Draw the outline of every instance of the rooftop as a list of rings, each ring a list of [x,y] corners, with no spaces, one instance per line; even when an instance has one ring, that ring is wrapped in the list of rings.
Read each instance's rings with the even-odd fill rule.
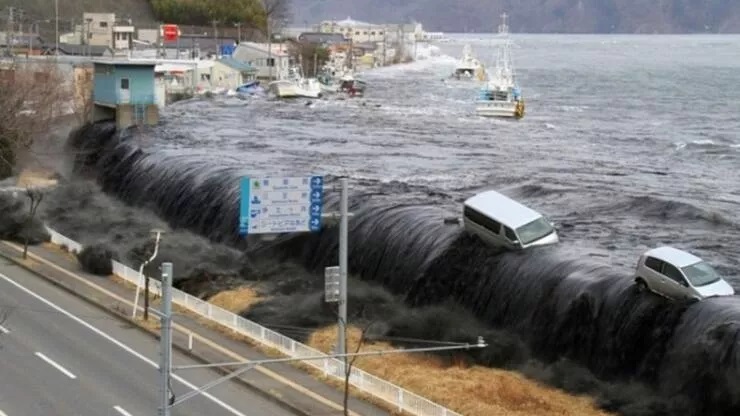
[[[118,60],[114,59],[97,59],[92,61],[94,65],[95,64],[107,65],[124,66],[148,66],[155,67],[157,62],[151,61],[139,60],[135,61],[135,60],[122,59]]]
[[[266,53],[269,51],[268,44],[264,43],[246,42],[241,42],[237,47],[233,55],[237,55],[239,49],[246,48],[244,47],[259,50]],[[278,43],[272,43],[271,48],[273,55],[278,56],[289,56],[289,51],[287,45]]]
[[[506,196],[495,191],[485,191],[474,196],[466,200],[464,204],[473,209],[508,226],[515,228],[522,226],[542,217],[541,214],[511,199]]]
[[[700,258],[690,253],[671,247],[665,246],[649,250],[644,254],[669,263],[681,268],[703,261]]]
[[[228,66],[233,69],[243,72],[255,72],[258,70],[252,66],[247,63],[240,61],[230,57],[225,57],[218,60],[218,62]]]
[[[360,27],[369,28],[378,27],[382,27],[382,25],[373,24],[368,22],[364,22],[355,20],[348,16],[346,19],[338,21],[330,20],[332,21],[325,21],[321,24],[335,24],[340,26],[351,27]]]

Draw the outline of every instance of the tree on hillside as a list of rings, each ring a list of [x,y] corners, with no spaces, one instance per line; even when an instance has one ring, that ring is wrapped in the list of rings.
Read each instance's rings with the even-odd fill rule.
[[[67,102],[71,95],[64,77],[54,64],[26,65],[21,67],[11,66],[5,69],[0,69],[0,179],[11,176],[20,153],[29,149],[36,138],[48,132],[54,120],[62,114],[61,110]]]

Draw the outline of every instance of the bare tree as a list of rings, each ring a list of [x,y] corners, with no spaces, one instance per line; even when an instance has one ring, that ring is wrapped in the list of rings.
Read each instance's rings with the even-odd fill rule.
[[[78,67],[74,69],[75,75],[73,87],[73,108],[78,124],[82,125],[90,121],[93,108],[93,77],[92,68],[84,67]]]
[[[23,257],[24,261],[27,257],[27,254],[29,242],[29,235],[31,226],[36,214],[38,207],[42,201],[44,196],[43,192],[37,188],[30,188],[30,187],[26,189],[26,195],[29,200],[29,213],[27,217],[26,224],[24,232],[24,244]]]
[[[352,369],[358,356],[354,354],[348,362],[345,356],[344,362],[346,363],[344,367],[345,374],[344,385],[343,406],[344,416],[349,416],[349,406],[348,408],[350,380]],[[367,333],[374,323],[373,321],[364,326],[361,330],[360,337],[354,352],[356,354],[360,352],[367,339]]]
[[[270,34],[282,29],[290,20],[292,16],[290,8],[291,4],[290,0],[262,0],[262,5],[265,19],[263,31],[266,36],[270,37]]]
[[[35,139],[48,132],[57,118],[62,115],[63,104],[71,97],[68,86],[63,75],[52,62],[19,66],[13,64],[0,70],[0,129],[0,178],[12,175],[19,153],[29,149]]]

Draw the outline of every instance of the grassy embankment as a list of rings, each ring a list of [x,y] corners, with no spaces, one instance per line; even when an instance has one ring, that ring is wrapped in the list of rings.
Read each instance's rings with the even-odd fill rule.
[[[355,365],[360,368],[467,416],[493,416],[497,415],[522,416],[578,415],[583,416],[609,415],[597,408],[592,399],[588,397],[570,395],[560,390],[546,386],[526,378],[519,373],[478,366],[449,365],[433,355],[421,354],[396,354],[358,358]],[[262,300],[253,288],[245,287],[222,292],[210,298],[209,302],[236,313],[242,312]],[[328,327],[315,332],[309,337],[308,344],[327,353],[336,340],[336,327]],[[348,350],[355,351],[361,334],[359,328],[350,328],[348,336]],[[362,347],[360,351],[386,350],[398,348],[382,342],[369,342]]]

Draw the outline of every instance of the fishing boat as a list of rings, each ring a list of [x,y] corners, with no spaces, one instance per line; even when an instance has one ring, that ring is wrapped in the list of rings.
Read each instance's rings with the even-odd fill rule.
[[[321,98],[323,95],[320,84],[316,78],[305,78],[302,73],[299,67],[289,67],[287,73],[287,75],[278,80],[268,84],[268,91],[279,98]]]
[[[485,117],[502,117],[523,118],[525,111],[525,104],[519,87],[517,83],[510,52],[511,44],[506,13],[501,16],[502,20],[498,32],[503,39],[503,43],[498,51],[495,67],[490,72],[484,85],[479,92],[478,98],[476,102],[476,114]]]
[[[472,78],[481,65],[478,59],[473,55],[472,51],[471,46],[466,44],[463,48],[463,53],[462,57],[458,63],[454,72],[452,76],[458,79],[465,78]]]

